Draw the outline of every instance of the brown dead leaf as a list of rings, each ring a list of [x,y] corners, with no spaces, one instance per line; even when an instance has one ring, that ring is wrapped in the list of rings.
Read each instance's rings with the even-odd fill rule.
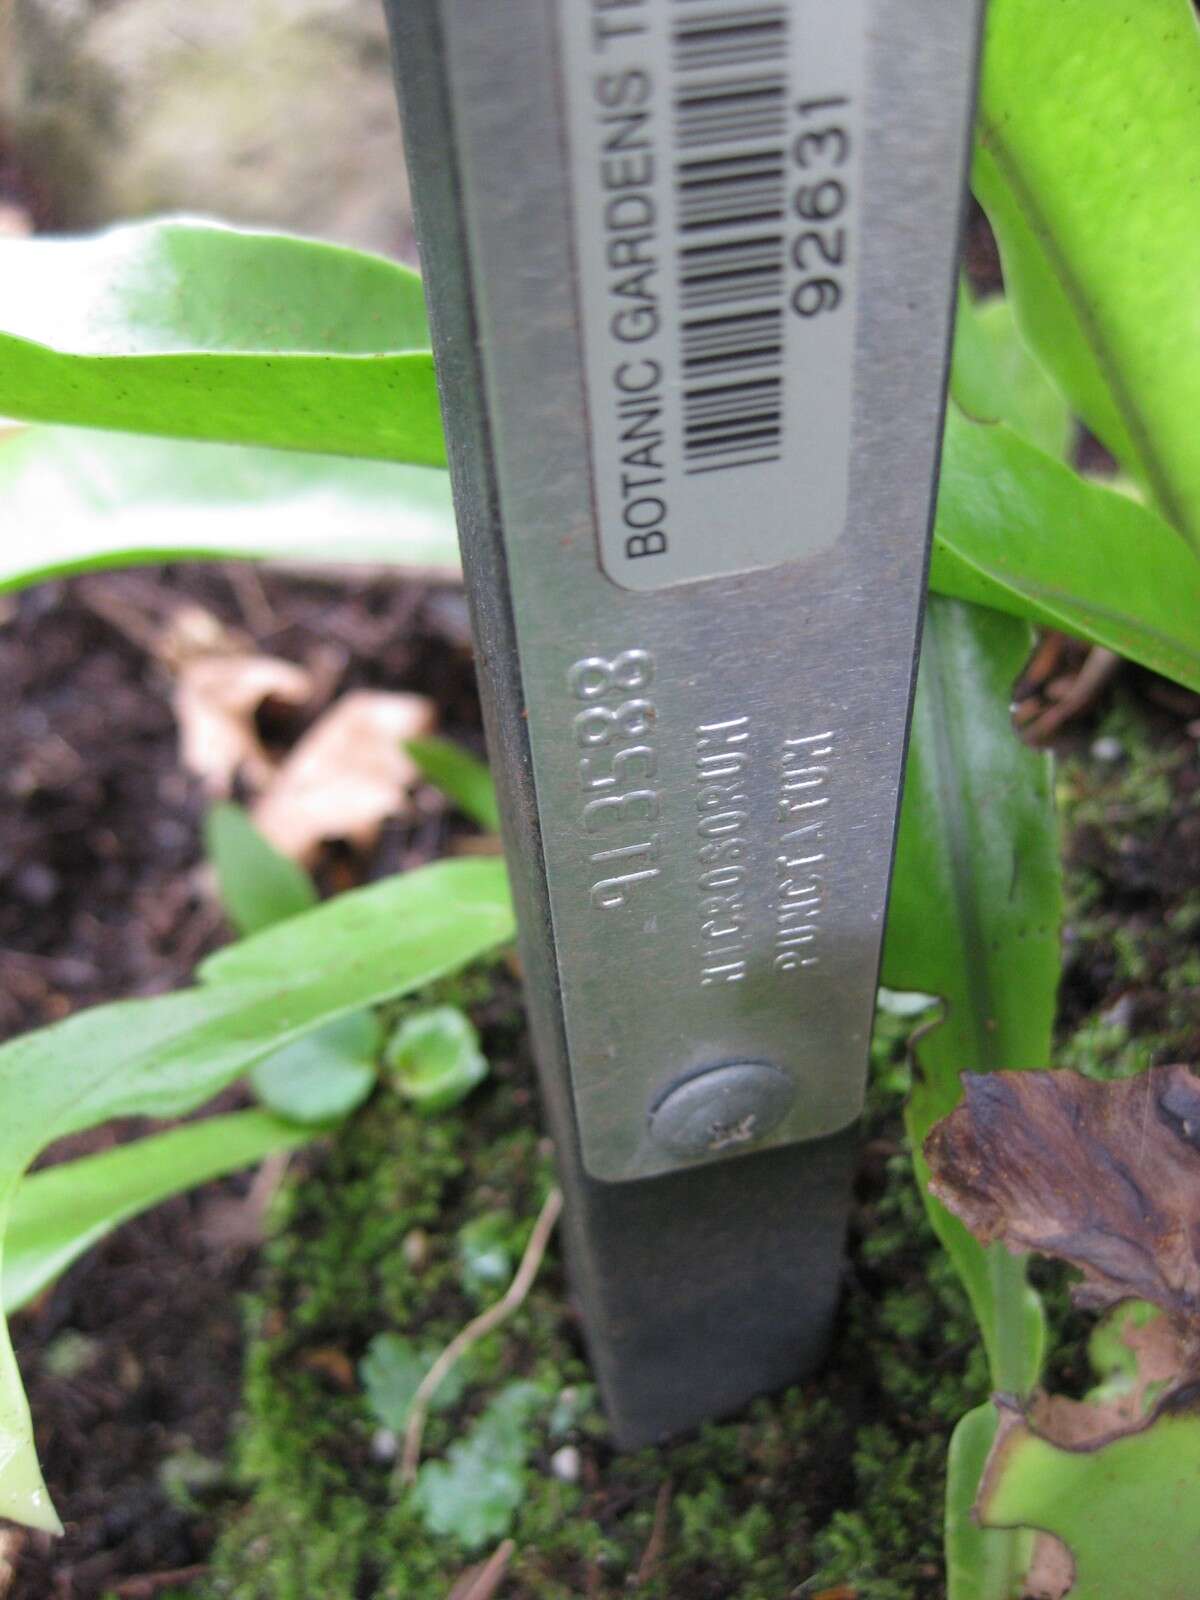
[[[1076,1575],[1074,1559],[1068,1546],[1057,1536],[1038,1530],[1035,1534],[1031,1563],[1023,1582],[1023,1600],[1064,1600],[1074,1586]]]
[[[304,704],[314,691],[311,675],[298,665],[276,658],[250,654],[196,654],[184,657],[178,664],[173,702],[179,733],[182,764],[202,780],[210,795],[228,796],[239,773],[251,788],[263,788],[275,771],[257,736],[253,718],[260,705],[270,697],[292,704]]]
[[[1171,1066],[1118,1082],[1099,1083],[1067,1071],[964,1076],[965,1102],[925,1140],[934,1193],[984,1242],[1001,1241],[1015,1251],[1032,1250],[1070,1262],[1084,1274],[1074,1298],[1085,1306],[1117,1308],[1094,1336],[1090,1354],[1103,1382],[1084,1401],[1038,1393],[1025,1401],[997,1395],[998,1427],[980,1484],[974,1513],[983,1526],[1027,1527],[1035,1533],[1033,1559],[1021,1592],[1031,1600],[1106,1593],[1113,1549],[1097,1543],[1096,1527],[1125,1517],[1129,1476],[1154,1470],[1166,1436],[1151,1431],[1195,1412],[1200,1374],[1200,1083],[1185,1066]],[[1172,1512],[1164,1518],[1172,1574],[1195,1562],[1196,1520]],[[1046,1460],[1060,1462],[1062,1492],[1045,1505]],[[1161,1456],[1166,1505],[1177,1495],[1174,1454]],[[1111,1592],[1137,1593],[1144,1551]],[[1195,1444],[1183,1438],[1184,1478],[1191,1485]],[[1187,1576],[1181,1589],[1173,1576],[1162,1593],[1193,1594]]]
[[[985,1244],[1000,1239],[1014,1252],[1032,1251],[1061,1258],[1083,1271],[1074,1295],[1079,1304],[1099,1309],[1129,1299],[1146,1300],[1170,1314],[1191,1350],[1200,1347],[1200,1080],[1178,1064],[1118,1082],[1098,1083],[1067,1070],[964,1075],[965,1103],[933,1129],[924,1145],[935,1195]]]
[[[1022,1409],[1023,1419],[1041,1436],[1065,1449],[1096,1449],[1113,1438],[1144,1428],[1154,1407],[1184,1381],[1188,1367],[1188,1351],[1171,1317],[1155,1314],[1149,1321],[1140,1324],[1120,1309],[1113,1314],[1118,1319],[1119,1339],[1134,1355],[1134,1370],[1127,1383],[1110,1384],[1081,1401],[1037,1391]]]
[[[364,849],[372,842],[384,820],[405,808],[409,791],[420,778],[419,770],[404,747],[405,741],[430,733],[435,722],[434,704],[423,696],[360,689],[343,696],[302,737],[264,790],[252,811],[253,821],[277,850],[301,862],[309,861],[324,840],[345,839]]]

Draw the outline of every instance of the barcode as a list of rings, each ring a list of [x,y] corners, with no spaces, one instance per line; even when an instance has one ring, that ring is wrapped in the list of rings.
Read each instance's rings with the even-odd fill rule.
[[[878,0],[538,0],[557,19],[572,250],[599,558],[604,571],[624,590],[649,593],[680,583],[767,568],[831,549],[846,529],[854,395],[857,238],[861,224],[859,104],[867,82],[866,46]]]
[[[674,52],[677,69],[687,71],[783,59],[786,48],[787,9],[783,4],[737,7],[712,12],[705,8],[676,22],[674,30]]]
[[[677,0],[680,9],[673,22],[675,185],[679,237],[676,254],[681,317],[683,456],[688,475],[779,460],[783,425],[783,316],[787,90],[787,8],[782,5],[731,5],[710,0]]]
[[[684,245],[680,249],[679,272],[680,299],[685,310],[716,305],[725,305],[761,297],[776,298],[782,293],[784,282],[784,265],[780,234],[768,233],[746,238],[704,244]]]
[[[782,138],[786,128],[786,77],[780,73],[751,77],[725,78],[690,85],[679,92],[675,101],[677,145],[683,148],[738,141]]]

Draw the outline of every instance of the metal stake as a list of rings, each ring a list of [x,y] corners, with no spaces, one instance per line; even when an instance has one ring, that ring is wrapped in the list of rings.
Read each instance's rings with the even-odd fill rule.
[[[616,1439],[628,1447],[678,1431],[806,1374],[823,1357],[835,1307],[923,595],[980,7],[967,0],[387,0],[489,737],[502,802],[535,1047],[567,1199],[568,1262]]]

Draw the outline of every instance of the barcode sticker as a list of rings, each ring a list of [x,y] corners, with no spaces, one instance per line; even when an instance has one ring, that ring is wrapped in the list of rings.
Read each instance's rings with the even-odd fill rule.
[[[846,519],[851,429],[865,0],[559,0],[573,231],[600,561],[608,576],[627,589],[650,589],[802,560],[836,543]]]

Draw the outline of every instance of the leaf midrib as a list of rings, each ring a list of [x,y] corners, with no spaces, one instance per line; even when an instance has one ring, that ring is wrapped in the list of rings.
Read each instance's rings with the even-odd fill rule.
[[[1153,642],[1158,658],[1157,664],[1144,662],[1156,671],[1170,666],[1172,677],[1193,687],[1200,682],[1200,650],[1192,650],[1176,636],[1114,608],[996,565],[972,554],[951,536],[937,534],[938,539],[948,554],[987,581],[1006,590],[1019,600],[1025,598],[1050,610],[1067,632],[1075,631],[1079,623],[1093,617],[1111,625],[1113,641],[1122,643],[1122,654],[1131,655],[1139,639]],[[1095,642],[1085,630],[1079,629],[1084,637]]]
[[[965,1024],[975,1036],[975,1064],[982,1071],[996,1070],[993,1036],[986,1027],[986,1019],[991,1016],[993,995],[985,960],[980,959],[986,947],[982,922],[978,910],[967,821],[962,800],[962,769],[950,731],[951,703],[946,674],[942,607],[931,603],[923,644],[930,668],[928,686],[935,755],[934,766],[939,809],[944,821],[956,918],[963,935],[963,964],[967,993],[963,998],[968,1014],[954,1019],[960,1027]]]
[[[1106,335],[1068,258],[1023,175],[1019,162],[997,126],[981,107],[978,117],[980,142],[989,150],[1030,230],[1043,249],[1051,269],[1074,312],[1083,337],[1088,345],[1139,457],[1145,481],[1170,524],[1194,549],[1200,544],[1189,523],[1183,501],[1173,486],[1168,469],[1155,448],[1152,431],[1109,345]]]

